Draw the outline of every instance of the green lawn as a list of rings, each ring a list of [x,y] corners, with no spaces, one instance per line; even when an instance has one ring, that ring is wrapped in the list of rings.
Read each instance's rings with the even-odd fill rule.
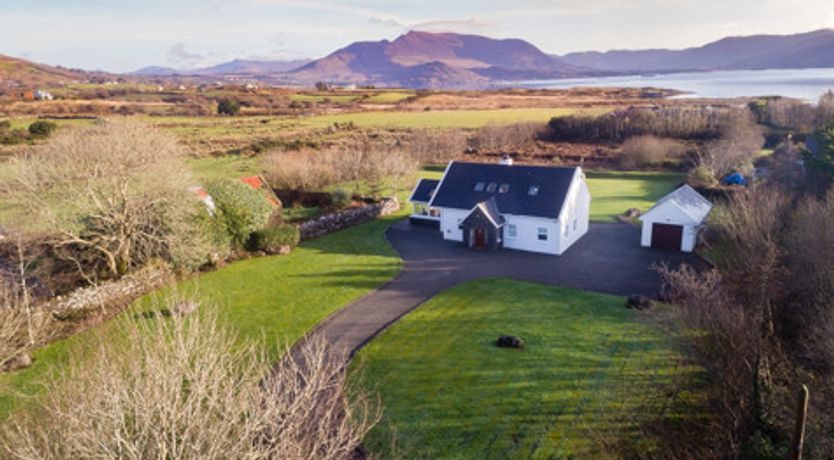
[[[634,425],[646,409],[664,398],[655,391],[681,369],[674,365],[678,357],[655,330],[643,322],[636,313],[623,307],[623,299],[618,297],[507,280],[488,279],[466,283],[438,295],[382,333],[358,354],[362,378],[371,389],[379,389],[384,409],[383,421],[372,433],[366,446],[387,459],[392,437],[396,439],[397,452],[401,458],[464,459],[593,458],[595,440],[633,435]],[[494,341],[502,334],[520,335],[525,341],[525,350],[496,349]],[[643,451],[651,451],[651,440],[640,439]]]
[[[177,293],[195,293],[219,306],[227,325],[244,339],[263,341],[276,356],[280,346],[294,342],[325,317],[353,300],[374,290],[399,272],[402,261],[384,239],[384,231],[394,221],[402,217],[402,213],[304,243],[289,255],[251,259],[232,264],[220,270],[203,274],[176,286]],[[0,420],[6,418],[13,409],[33,402],[26,396],[37,395],[43,389],[39,384],[65,365],[69,357],[84,348],[94,334],[105,333],[112,324],[46,346],[34,353],[35,365],[23,371],[0,374]],[[140,303],[133,311],[147,307]]]
[[[658,200],[673,190],[680,183],[685,180],[685,175],[673,173],[640,172],[600,171],[586,171],[586,176],[592,199],[590,217],[592,221],[611,221],[616,220],[616,216],[621,214],[631,207],[646,211]]]

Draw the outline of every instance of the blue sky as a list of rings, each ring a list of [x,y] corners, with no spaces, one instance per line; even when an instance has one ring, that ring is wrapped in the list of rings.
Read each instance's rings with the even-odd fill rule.
[[[827,0],[447,0],[163,0],[0,0],[0,53],[51,64],[112,71],[129,71],[151,64],[187,68],[216,64],[236,58],[275,59],[319,57],[356,40],[393,39],[410,29],[472,33],[501,38],[512,37],[524,38],[548,53],[561,53],[580,50],[662,47],[675,48],[699,45],[727,35],[745,35],[755,33],[791,33],[834,26],[834,3]]]

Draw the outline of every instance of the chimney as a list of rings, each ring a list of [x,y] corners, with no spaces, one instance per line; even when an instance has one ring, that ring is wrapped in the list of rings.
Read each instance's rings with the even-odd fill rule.
[[[507,153],[503,154],[501,159],[498,164],[510,166],[513,165],[513,160]]]

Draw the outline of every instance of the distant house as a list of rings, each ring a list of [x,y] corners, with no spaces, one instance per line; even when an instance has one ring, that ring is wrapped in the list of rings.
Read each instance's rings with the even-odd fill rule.
[[[498,164],[453,162],[449,163],[442,178],[437,184],[424,180],[417,184],[410,200],[416,209],[411,218],[437,219],[443,239],[461,242],[469,248],[493,249],[506,248],[557,255],[561,255],[588,231],[591,198],[582,169],[578,167],[517,166],[508,161]],[[433,187],[435,192],[427,194]]]
[[[262,176],[258,175],[253,176],[243,177],[239,179],[239,180],[248,185],[253,189],[257,191],[260,191],[273,207],[281,207],[281,202],[275,194],[272,188],[268,186]]]
[[[642,235],[641,242],[642,246],[662,249],[692,252],[696,246],[698,234],[712,208],[712,204],[689,185],[683,185],[657,202],[654,206],[641,216],[642,224]]]
[[[53,96],[48,92],[44,90],[35,90],[33,93],[33,98],[36,100],[46,101],[50,101],[53,100]]]

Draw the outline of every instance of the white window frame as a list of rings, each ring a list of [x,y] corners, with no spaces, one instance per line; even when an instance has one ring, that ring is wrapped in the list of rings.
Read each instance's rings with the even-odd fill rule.
[[[548,241],[548,229],[545,227],[538,227],[537,230],[537,240],[540,241]]]
[[[517,236],[517,226],[514,224],[508,224],[507,229],[507,238],[516,238]]]

